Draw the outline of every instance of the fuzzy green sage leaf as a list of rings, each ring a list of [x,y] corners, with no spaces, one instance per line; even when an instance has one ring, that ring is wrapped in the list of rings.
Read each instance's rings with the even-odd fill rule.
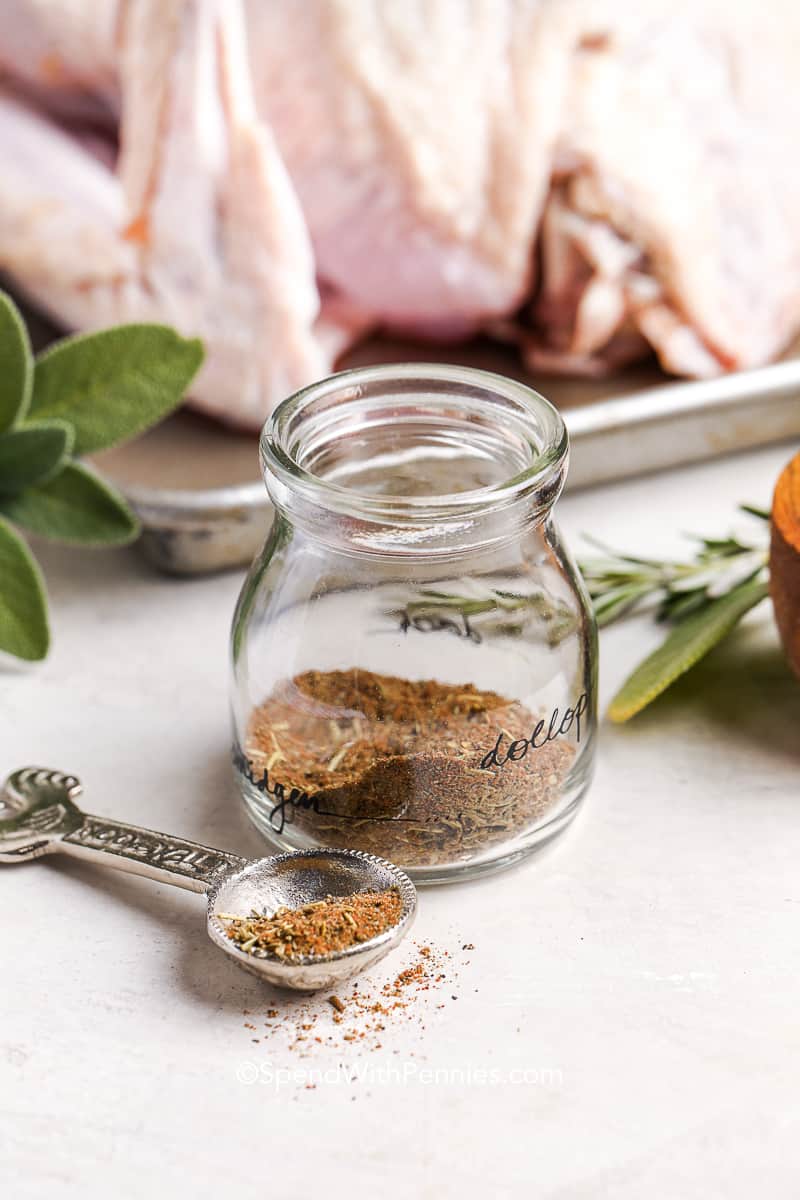
[[[41,421],[26,427],[8,430],[0,435],[0,495],[18,493],[28,486],[45,481],[53,476],[63,465],[71,450],[74,438],[71,427],[64,421]]]
[[[139,524],[132,511],[119,493],[88,468],[71,462],[54,478],[43,484],[31,487],[15,497],[0,500],[0,511],[16,524],[32,532],[53,540],[90,546],[122,545],[133,540],[139,532]]]
[[[0,618],[0,649],[22,659],[33,661],[45,658],[50,641],[45,590],[41,573],[25,542],[4,520],[0,518]]]
[[[30,413],[37,418],[64,418],[75,428],[74,453],[79,456],[96,452],[138,435],[176,409],[203,359],[202,342],[184,338],[166,326],[142,324],[122,326],[65,339],[48,348],[36,361]]]
[[[24,417],[30,402],[33,373],[33,359],[27,330],[17,308],[5,293],[0,292],[0,431],[8,429]]]
[[[615,696],[608,710],[609,717],[616,722],[624,722],[637,714],[669,687],[676,679],[689,670],[731,631],[743,616],[768,595],[768,584],[761,580],[751,580],[718,598],[674,627],[662,645],[639,665]]]

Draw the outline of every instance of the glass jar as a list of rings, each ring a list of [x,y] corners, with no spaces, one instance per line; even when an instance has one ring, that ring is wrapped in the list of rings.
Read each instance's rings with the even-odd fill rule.
[[[561,415],[540,395],[509,378],[456,366],[407,364],[348,370],[300,391],[278,407],[260,437],[261,462],[276,516],[265,546],[248,574],[236,610],[232,631],[234,760],[237,784],[249,816],[272,844],[284,850],[329,845],[362,849],[391,859],[419,881],[432,882],[470,875],[510,863],[563,829],[574,817],[591,776],[596,720],[596,628],[586,591],[552,521],[552,508],[563,486],[569,448]]]

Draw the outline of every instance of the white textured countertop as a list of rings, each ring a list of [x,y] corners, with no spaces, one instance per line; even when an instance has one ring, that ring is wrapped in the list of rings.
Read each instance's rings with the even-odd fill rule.
[[[3,986],[0,992],[0,1177],[7,1197],[201,1197],[401,1196],[553,1197],[562,1200],[795,1197],[800,1159],[800,935],[800,687],[787,673],[765,605],[735,653],[722,648],[701,669],[702,690],[685,684],[626,729],[603,727],[597,776],[580,819],[557,845],[506,874],[422,893],[416,938],[452,952],[447,979],[416,1000],[414,1019],[389,1022],[381,1043],[314,1044],[303,1058],[280,1031],[264,1036],[268,993],[219,955],[205,936],[203,898],[61,858],[1,869]],[[87,809],[257,856],[264,849],[230,794],[226,697],[226,638],[240,577],[227,575],[191,583],[155,577],[133,552],[94,554],[42,550],[52,601],[55,648],[43,667],[0,675],[0,770],[33,762],[64,768],[82,777]],[[589,530],[623,548],[652,552],[676,548],[679,531],[725,532],[738,500],[765,503],[789,446],[566,498],[559,508],[566,534]],[[602,697],[607,697],[654,637],[644,622],[620,626],[602,638]],[[409,946],[379,976],[388,979],[416,953]],[[314,1034],[336,1030],[323,1000]]]

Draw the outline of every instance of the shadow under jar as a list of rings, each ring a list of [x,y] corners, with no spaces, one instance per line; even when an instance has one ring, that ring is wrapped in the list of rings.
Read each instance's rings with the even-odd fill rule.
[[[466,877],[512,862],[564,828],[575,814],[590,779],[596,723],[596,630],[587,594],[551,520],[565,475],[569,441],[560,415],[543,397],[510,379],[463,367],[407,364],[349,370],[306,388],[279,405],[262,433],[260,449],[266,484],[276,512],[272,529],[243,586],[232,626],[234,772],[247,812],[271,843],[283,849],[334,846],[356,848],[389,858],[422,883]]]

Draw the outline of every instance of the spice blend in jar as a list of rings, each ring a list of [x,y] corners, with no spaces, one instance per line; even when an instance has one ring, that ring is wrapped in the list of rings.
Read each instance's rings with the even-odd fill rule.
[[[574,761],[575,747],[562,735],[573,730],[579,741],[585,699],[553,721],[534,716],[524,705],[470,684],[450,685],[431,680],[414,681],[353,669],[342,671],[308,671],[282,683],[251,714],[244,749],[247,773],[273,804],[270,821],[277,834],[290,822],[320,842],[374,852],[413,867],[469,858],[491,843],[508,841],[541,818],[559,802],[565,777]]]

